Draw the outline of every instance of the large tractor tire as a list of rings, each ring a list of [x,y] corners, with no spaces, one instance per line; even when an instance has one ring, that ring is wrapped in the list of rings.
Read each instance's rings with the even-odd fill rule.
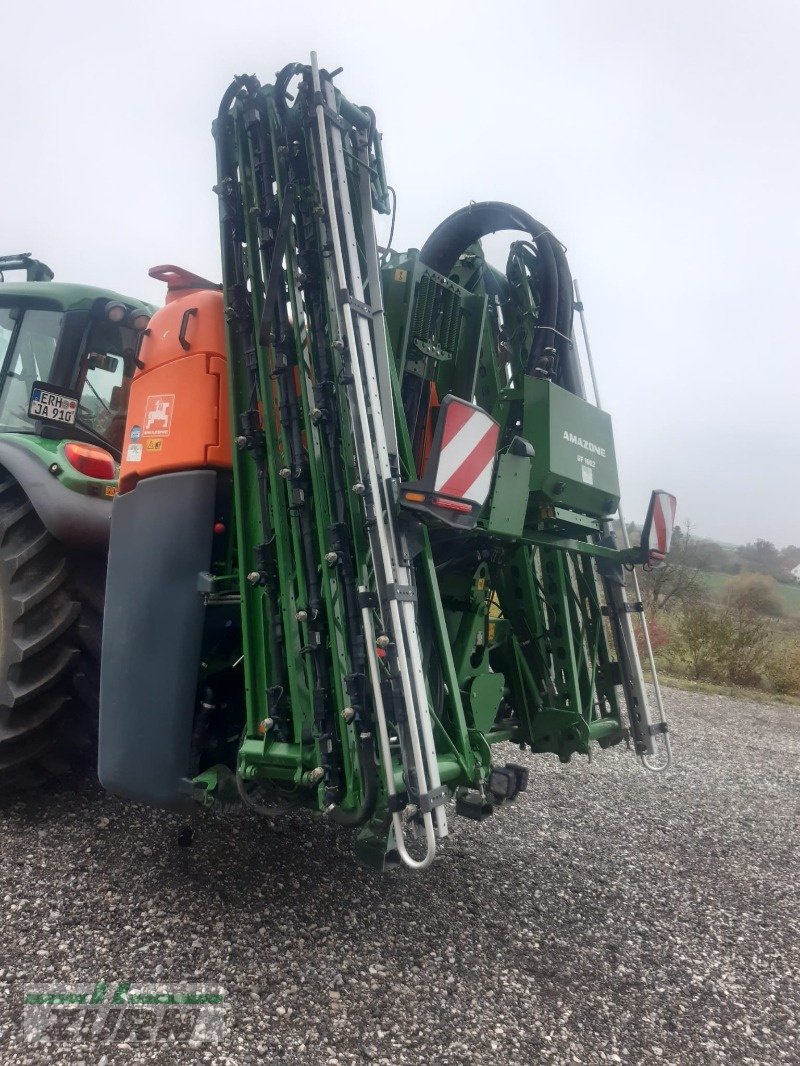
[[[84,560],[70,553],[46,529],[20,484],[0,467],[0,793],[33,788],[85,762],[91,753],[96,731],[99,688],[99,660],[105,561]]]

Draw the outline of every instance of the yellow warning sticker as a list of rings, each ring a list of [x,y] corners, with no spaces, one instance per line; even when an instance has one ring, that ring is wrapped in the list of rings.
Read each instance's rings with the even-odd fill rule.
[[[163,444],[163,440],[158,438],[148,439],[146,442],[146,449],[148,452],[152,452],[161,451]]]
[[[477,589],[482,591],[485,587],[485,578],[479,578],[477,582]]]
[[[407,271],[403,269],[397,268],[394,273],[394,279],[396,282],[403,283],[407,280]]]
[[[111,498],[115,497],[118,491],[117,486],[106,486],[105,491],[105,496]]]

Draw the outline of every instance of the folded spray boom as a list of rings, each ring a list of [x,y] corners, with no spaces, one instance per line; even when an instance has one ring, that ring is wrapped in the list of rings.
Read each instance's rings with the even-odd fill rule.
[[[101,732],[101,778],[115,792],[181,809],[236,795],[263,814],[306,806],[355,831],[358,855],[381,866],[389,855],[414,868],[428,866],[448,828],[446,803],[454,797],[456,814],[481,819],[525,789],[528,771],[514,763],[494,764],[493,747],[504,740],[568,758],[628,738],[651,767],[667,726],[650,715],[630,617],[642,606],[625,598],[625,566],[663,561],[674,511],[672,497],[657,495],[646,530],[653,544],[618,550],[611,525],[620,497],[610,418],[586,399],[572,320],[575,300],[564,248],[547,228],[522,210],[503,203],[475,203],[444,220],[418,253],[379,252],[373,215],[392,206],[374,113],[347,101],[313,55],[310,65],[291,64],[267,87],[252,77],[237,77],[224,96],[215,123],[223,289],[166,267],[170,299],[141,345],[112,541],[108,612],[127,602],[125,639],[107,627],[103,678],[123,670],[133,642],[152,656],[154,681],[141,700],[104,681]],[[485,262],[480,239],[501,229],[521,231],[502,273]],[[151,632],[155,580],[168,597],[175,633]],[[131,557],[158,555],[155,571],[131,578]],[[192,411],[195,447],[170,429]]]

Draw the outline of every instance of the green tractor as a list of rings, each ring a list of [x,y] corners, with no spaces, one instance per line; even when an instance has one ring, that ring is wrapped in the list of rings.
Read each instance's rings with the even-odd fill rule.
[[[137,347],[154,308],[105,289],[54,282],[51,269],[28,254],[0,256],[0,706],[0,791],[29,787],[64,769],[91,746],[97,718],[101,624],[111,507],[117,488],[117,476],[130,382],[135,367]],[[7,275],[24,275],[24,280],[6,280]]]

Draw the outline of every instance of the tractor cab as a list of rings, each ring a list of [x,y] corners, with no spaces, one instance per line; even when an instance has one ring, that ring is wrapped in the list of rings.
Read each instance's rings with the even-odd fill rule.
[[[139,341],[154,308],[103,289],[55,282],[50,268],[25,254],[0,258],[0,433],[26,434],[54,440],[68,439],[102,447],[119,461],[125,422],[128,396]],[[9,275],[23,270],[25,281],[9,280]]]
[[[102,603],[110,522],[130,388],[138,345],[153,308],[104,289],[54,281],[51,269],[28,254],[0,257],[0,537],[3,543],[0,569],[0,792],[44,780],[62,764],[71,765],[91,736],[97,712],[101,618],[96,605]]]

